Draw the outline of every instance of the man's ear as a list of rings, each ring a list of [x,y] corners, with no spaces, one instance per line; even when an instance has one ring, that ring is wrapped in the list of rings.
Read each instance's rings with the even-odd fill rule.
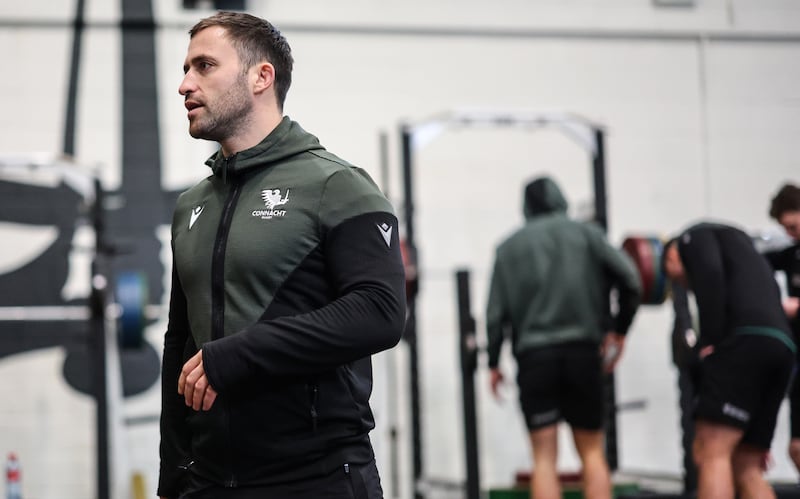
[[[259,94],[273,86],[275,79],[275,68],[271,63],[263,62],[258,64],[254,67],[255,75],[254,87],[253,88],[254,93]]]

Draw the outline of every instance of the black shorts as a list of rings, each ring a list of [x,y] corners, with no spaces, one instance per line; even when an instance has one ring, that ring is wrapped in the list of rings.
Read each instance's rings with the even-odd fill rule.
[[[192,473],[187,491],[180,495],[180,499],[381,499],[383,494],[376,465],[373,460],[371,463],[358,465],[344,465],[327,476],[275,485],[229,488],[211,483]]]
[[[738,334],[728,337],[716,346],[714,352],[702,361],[700,383],[695,418],[723,424],[744,430],[742,442],[765,450],[769,449],[774,433],[778,412],[790,380],[794,362],[794,355],[783,342],[771,337],[753,334]]]
[[[557,345],[531,349],[521,353],[517,359],[518,365],[517,381],[519,386],[520,402],[527,428],[533,430],[554,424],[564,419],[573,428],[589,430],[601,430],[604,422],[604,386],[601,360],[598,345],[592,342],[572,342]]]

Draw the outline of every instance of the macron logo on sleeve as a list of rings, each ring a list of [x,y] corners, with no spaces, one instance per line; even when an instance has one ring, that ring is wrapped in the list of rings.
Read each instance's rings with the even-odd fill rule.
[[[196,222],[200,215],[203,211],[205,205],[199,205],[192,209],[188,226],[189,230],[191,230],[193,226]]]
[[[392,231],[394,227],[386,223],[381,224],[376,224],[377,227],[387,246],[390,248]]]

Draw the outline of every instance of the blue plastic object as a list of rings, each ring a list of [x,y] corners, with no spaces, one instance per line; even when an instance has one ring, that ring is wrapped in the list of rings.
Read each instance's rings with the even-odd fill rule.
[[[146,324],[145,308],[148,303],[148,289],[146,276],[143,272],[127,271],[118,274],[116,280],[116,302],[121,307],[121,311],[118,323],[118,340],[121,348],[140,348],[144,340],[143,334]]]

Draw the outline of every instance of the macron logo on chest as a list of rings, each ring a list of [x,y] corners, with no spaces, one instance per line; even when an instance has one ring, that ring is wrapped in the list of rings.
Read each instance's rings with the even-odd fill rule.
[[[191,212],[188,227],[190,231],[203,211],[205,205],[199,205],[193,208]]]

